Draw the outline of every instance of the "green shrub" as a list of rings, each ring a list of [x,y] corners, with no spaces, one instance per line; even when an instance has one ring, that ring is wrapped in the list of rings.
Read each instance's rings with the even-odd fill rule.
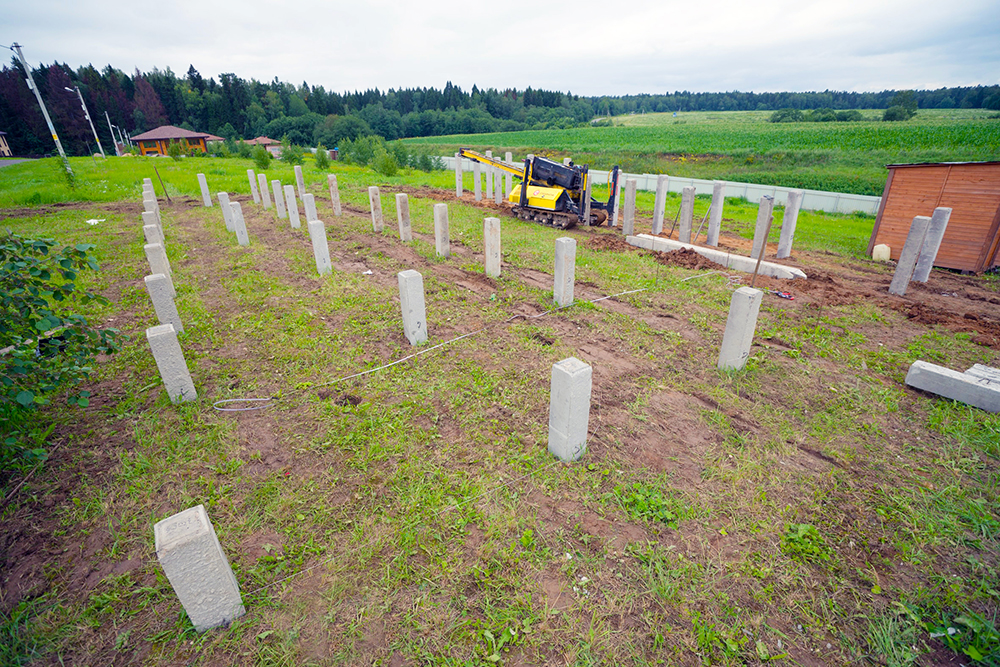
[[[180,142],[175,140],[171,140],[168,146],[167,151],[168,156],[175,160],[175,161],[179,161],[183,154],[184,154],[184,150]]]
[[[292,165],[302,165],[304,161],[303,149],[291,143],[287,135],[282,140],[281,160],[286,163]]]
[[[385,147],[381,144],[376,144],[374,151],[374,156],[372,162],[372,168],[378,173],[388,177],[394,176],[398,171],[399,165],[395,156],[387,151]]]
[[[384,140],[380,137],[371,135],[352,140],[346,139],[342,142],[341,151],[341,156],[344,161],[353,164],[361,166],[368,166],[372,164],[375,157],[375,152],[376,146],[381,146],[383,151],[385,150]]]
[[[859,110],[848,110],[846,111],[840,111],[836,112],[836,121],[841,122],[850,122],[863,121],[864,117]]]
[[[246,142],[241,140],[236,144],[235,151],[236,155],[241,158],[246,159],[251,159],[253,156],[253,152],[250,146]]]
[[[773,123],[788,122],[801,122],[803,119],[803,114],[799,109],[785,108],[776,111],[772,113],[768,120]]]
[[[270,165],[272,157],[269,151],[263,145],[254,145],[251,156],[258,170],[266,170]]]
[[[0,359],[0,431],[7,434],[0,444],[0,453],[5,463],[19,451],[28,451],[20,441],[22,436],[30,431],[31,417],[25,413],[51,401],[48,397],[82,383],[92,371],[91,365],[97,354],[117,351],[118,330],[93,328],[83,316],[73,312],[74,307],[94,303],[107,304],[106,298],[76,286],[78,273],[87,269],[98,270],[97,262],[87,253],[95,246],[81,243],[55,252],[56,240],[23,238],[8,231],[0,243],[0,347],[7,351]],[[67,403],[84,407],[89,403],[89,391],[74,391],[67,396]]]
[[[884,113],[882,120],[891,122],[908,120],[917,114],[914,112],[902,106],[890,106]]]
[[[317,147],[314,159],[317,169],[324,170],[329,169],[330,164],[329,153],[325,146],[322,143]]]

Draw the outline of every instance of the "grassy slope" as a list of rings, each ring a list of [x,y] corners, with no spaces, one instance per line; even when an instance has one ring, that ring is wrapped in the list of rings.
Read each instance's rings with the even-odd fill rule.
[[[884,165],[892,163],[973,160],[1000,160],[1000,121],[987,119],[983,111],[921,111],[916,118],[904,123],[859,122],[853,123],[768,123],[765,112],[702,112],[686,114],[652,114],[614,118],[616,126],[410,139],[406,142],[430,144],[450,155],[458,146],[572,157],[578,162],[605,169],[616,163],[631,172],[669,173],[681,176],[770,184],[873,195],[881,195],[886,175]]]
[[[355,664],[363,658],[388,665],[391,655],[433,664],[480,664],[495,654],[514,663],[625,664],[741,664],[790,651],[798,663],[861,661],[865,655],[894,656],[897,665],[932,643],[912,619],[994,608],[998,579],[997,417],[902,391],[899,381],[911,360],[925,357],[953,367],[999,359],[964,336],[932,331],[883,347],[881,333],[906,322],[861,303],[791,316],[771,301],[762,309],[759,336],[784,341],[788,353],[756,352],[745,372],[725,376],[711,369],[731,293],[724,280],[681,281],[693,272],[659,265],[642,254],[578,251],[578,293],[606,294],[645,286],[652,290],[623,298],[624,310],[583,304],[548,318],[513,324],[506,335],[471,337],[440,353],[352,382],[326,400],[310,386],[405,355],[392,284],[364,278],[364,265],[382,276],[418,264],[425,276],[432,343],[551,303],[551,292],[509,276],[516,270],[550,273],[555,231],[504,219],[505,276],[486,292],[457,284],[454,271],[482,272],[468,252],[444,261],[433,256],[432,200],[411,196],[415,240],[408,263],[395,254],[393,189],[423,183],[449,187],[451,173],[382,178],[364,170],[337,167],[345,206],[366,210],[368,185],[382,183],[387,229],[375,239],[364,214],[330,219],[319,173],[306,169],[334,250],[361,263],[316,279],[307,240],[245,203],[254,244],[243,251],[224,233],[217,209],[164,210],[169,249],[186,329],[181,340],[202,399],[176,408],[165,401],[141,332],[155,320],[140,281],[145,270],[136,216],[95,208],[7,218],[5,227],[71,242],[96,241],[103,268],[92,286],[113,296],[114,305],[97,313],[99,321],[117,320],[133,337],[121,354],[99,367],[104,396],[86,415],[54,409],[74,480],[69,497],[50,497],[58,469],[37,473],[4,516],[57,518],[55,540],[75,545],[76,563],[140,562],[134,569],[105,575],[81,595],[63,559],[49,564],[47,590],[5,615],[3,654],[10,661],[32,654],[75,657],[78,663],[118,659],[149,664]],[[153,521],[199,502],[206,505],[243,588],[248,615],[227,629],[195,635],[151,553]],[[554,465],[545,451],[548,367],[592,344],[613,340],[621,367],[597,369],[591,452],[579,465]],[[826,249],[835,235],[846,261],[860,257],[871,219],[810,215],[799,219],[799,248]],[[244,192],[245,162],[200,160],[176,166],[156,161],[178,195],[197,195],[193,167],[215,174],[209,181]],[[482,210],[451,203],[452,239],[481,253]],[[211,410],[214,399],[276,394],[283,398],[270,412],[233,416]],[[102,178],[137,199],[145,164],[108,164]],[[680,443],[672,433],[678,411],[696,393],[717,403],[694,412],[697,428]],[[725,214],[734,230],[751,229],[756,209],[734,201]],[[818,538],[780,539],[793,522],[817,526]],[[802,468],[801,444],[838,463]],[[660,468],[628,456],[636,446],[650,448]],[[650,195],[639,198],[640,212],[651,214]],[[280,582],[309,565],[308,574]]]

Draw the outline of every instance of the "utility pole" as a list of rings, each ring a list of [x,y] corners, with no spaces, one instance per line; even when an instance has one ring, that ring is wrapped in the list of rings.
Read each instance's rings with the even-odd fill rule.
[[[31,73],[31,68],[24,57],[19,44],[15,43],[10,48],[15,52],[23,66],[27,77],[26,82],[28,86],[33,92],[38,102],[52,137],[59,152],[62,158],[64,166],[68,174],[72,176],[73,172],[69,164],[68,160],[41,96],[33,80]]]
[[[99,149],[103,158],[107,158],[100,141],[86,105],[80,89],[78,86],[74,86],[76,92],[80,100],[86,118],[90,125]],[[64,89],[70,92],[74,92],[74,89],[65,86]]]
[[[109,126],[109,131],[111,134],[112,139],[115,149],[116,157],[121,157],[120,153],[117,140],[115,138],[113,127],[110,121],[107,111],[105,111],[106,118]]]

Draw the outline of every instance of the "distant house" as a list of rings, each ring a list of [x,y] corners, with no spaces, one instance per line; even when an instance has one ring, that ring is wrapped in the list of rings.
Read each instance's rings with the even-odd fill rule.
[[[12,152],[6,140],[6,132],[0,131],[0,156],[5,157],[12,157]]]
[[[205,141],[209,144],[217,143],[221,143],[225,142],[225,138],[215,135],[209,134],[205,134]]]
[[[173,126],[166,125],[136,136],[131,137],[132,141],[138,145],[142,155],[166,155],[169,144],[173,141],[179,142],[186,153],[193,149],[199,150],[203,152],[207,151],[206,140],[210,135],[204,133],[194,132]]]
[[[279,158],[281,154],[281,142],[264,136],[261,136],[254,139],[246,141],[245,143],[250,146],[261,145],[265,147],[271,154]]]

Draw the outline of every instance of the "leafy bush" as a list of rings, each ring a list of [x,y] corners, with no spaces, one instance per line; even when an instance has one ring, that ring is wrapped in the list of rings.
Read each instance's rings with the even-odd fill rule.
[[[917,114],[913,111],[909,110],[902,106],[891,106],[884,112],[882,120],[891,122],[908,120]]]
[[[253,156],[253,152],[250,146],[246,142],[241,140],[236,144],[236,148],[235,152],[238,157],[245,159],[251,159]]]
[[[803,119],[803,114],[800,110],[791,108],[784,108],[776,111],[772,113],[768,120],[773,123],[790,122],[801,122]]]
[[[382,144],[377,144],[375,147],[372,167],[376,172],[389,177],[393,176],[398,172],[399,166],[395,155],[388,152]]]
[[[303,165],[304,159],[303,150],[298,146],[291,143],[287,135],[282,140],[281,160],[286,163],[292,165]]]
[[[327,170],[330,165],[329,153],[325,146],[321,142],[316,150],[314,158],[316,167],[321,170]]]
[[[5,423],[2,429],[8,435],[0,447],[5,461],[18,447],[19,435],[28,431],[26,411],[50,402],[50,396],[78,385],[88,377],[96,354],[118,351],[118,331],[113,329],[99,329],[90,325],[85,317],[69,310],[71,305],[82,306],[92,303],[107,304],[106,298],[77,286],[78,272],[88,269],[98,270],[97,262],[87,253],[95,246],[81,243],[55,252],[56,240],[24,238],[9,232],[0,244],[0,346],[4,353],[0,357],[0,415]],[[73,391],[67,397],[68,404],[86,407],[89,401],[89,391]]]
[[[836,121],[836,113],[833,109],[827,108],[822,108],[818,109],[814,109],[803,115],[803,120],[807,122],[831,122]]]
[[[368,166],[372,164],[375,157],[375,152],[376,146],[381,146],[383,151],[385,150],[385,141],[380,137],[370,135],[353,140],[347,139],[343,141],[340,155],[345,162],[362,166]]]
[[[269,151],[263,145],[254,145],[251,156],[258,170],[266,170],[270,165],[272,157]]]
[[[184,154],[184,150],[180,142],[175,140],[171,140],[168,146],[167,151],[168,156],[175,160],[175,161],[179,161],[183,154]]]
[[[859,110],[848,110],[846,111],[840,111],[836,112],[836,121],[841,122],[850,122],[863,121],[864,117]]]

